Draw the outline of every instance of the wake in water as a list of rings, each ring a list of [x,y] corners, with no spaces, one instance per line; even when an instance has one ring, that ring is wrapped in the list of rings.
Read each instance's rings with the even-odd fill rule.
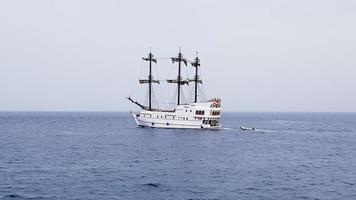
[[[252,133],[277,133],[275,132],[284,133],[289,133],[293,132],[295,133],[299,132],[310,133],[331,132],[341,133],[345,133],[352,132],[352,130],[347,129],[333,130],[321,129],[323,128],[317,129],[275,129],[267,129],[261,128],[247,127],[242,126],[238,127],[223,127],[219,129],[226,130],[232,130],[241,132]]]
[[[270,133],[278,131],[298,131],[296,130],[289,130],[273,129],[267,129],[261,128],[249,127],[242,126],[238,127],[222,127],[219,129],[225,130],[229,130],[241,132],[252,133]]]
[[[268,131],[265,129],[259,129],[255,128],[241,127],[238,128],[234,127],[223,127],[219,129],[226,130],[236,130],[240,131],[243,130],[241,131],[251,132],[255,132]]]

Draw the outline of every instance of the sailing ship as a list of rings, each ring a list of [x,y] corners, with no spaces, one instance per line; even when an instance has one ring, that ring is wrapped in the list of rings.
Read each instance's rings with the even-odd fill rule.
[[[145,105],[134,100],[130,97],[126,97],[129,101],[141,108],[140,112],[134,112],[130,111],[136,123],[139,127],[162,128],[177,128],[200,129],[216,129],[221,127],[219,122],[221,113],[221,102],[220,98],[213,98],[209,100],[198,100],[198,85],[203,83],[198,74],[198,71],[200,67],[200,60],[197,55],[193,61],[188,61],[179,50],[178,56],[169,58],[171,61],[178,64],[178,72],[177,79],[167,79],[167,83],[177,84],[177,99],[176,106],[172,109],[167,110],[167,109],[154,108],[152,105],[152,88],[153,84],[159,84],[161,80],[154,80],[152,74],[152,64],[158,62],[151,52],[150,52],[147,57],[142,57],[143,60],[148,62],[149,72],[147,79],[139,79],[139,84],[148,84],[148,105]],[[181,93],[183,85],[189,85],[190,82],[194,82],[194,101],[189,103],[181,103]],[[195,68],[195,76],[191,79],[182,80],[181,71],[182,63],[187,66],[188,62]]]

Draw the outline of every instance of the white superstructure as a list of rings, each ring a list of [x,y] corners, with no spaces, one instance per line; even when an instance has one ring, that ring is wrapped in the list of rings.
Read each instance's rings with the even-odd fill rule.
[[[174,110],[164,110],[152,108],[151,103],[152,83],[159,83],[159,81],[152,78],[152,62],[156,63],[157,61],[150,52],[148,58],[142,58],[146,61],[149,61],[149,75],[147,80],[139,80],[140,84],[148,83],[149,87],[149,99],[148,106],[143,105],[133,100],[129,96],[128,98],[131,102],[137,105],[142,109],[138,112],[131,112],[132,115],[137,125],[141,127],[162,128],[171,128],[212,129],[220,128],[221,126],[219,122],[221,111],[221,100],[218,98],[214,98],[210,100],[198,102],[197,86],[202,83],[198,75],[198,68],[200,65],[200,61],[197,56],[193,62],[190,62],[195,69],[195,74],[194,79],[182,80],[181,75],[181,62],[187,65],[187,60],[182,55],[179,51],[178,57],[172,58],[173,63],[178,61],[179,65],[177,79],[167,80],[167,82],[177,84],[178,88],[178,92],[177,105]],[[180,104],[180,94],[181,86],[185,84],[189,84],[189,82],[195,82],[195,97],[193,103],[185,104]]]

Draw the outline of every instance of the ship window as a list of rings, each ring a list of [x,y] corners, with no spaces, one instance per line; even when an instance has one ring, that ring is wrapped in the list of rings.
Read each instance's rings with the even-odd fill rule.
[[[197,110],[196,113],[196,115],[204,115],[204,111],[202,110]]]
[[[220,111],[212,111],[212,115],[219,115],[220,113]]]

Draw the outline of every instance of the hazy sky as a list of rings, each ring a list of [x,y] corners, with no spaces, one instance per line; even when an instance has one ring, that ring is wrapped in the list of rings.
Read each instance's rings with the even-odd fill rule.
[[[206,94],[212,97],[222,97],[224,110],[235,111],[351,111],[356,112],[356,0],[300,0],[296,1],[276,0],[251,0],[247,1],[231,0],[152,0],[148,1],[90,0],[22,0],[1,0],[0,5],[0,110],[37,110],[84,111],[88,110],[125,111],[135,108],[124,97],[128,95],[137,78],[142,64],[141,57],[146,55],[150,46],[156,56],[175,56],[180,45],[185,56],[193,58],[197,49],[201,58]]]

